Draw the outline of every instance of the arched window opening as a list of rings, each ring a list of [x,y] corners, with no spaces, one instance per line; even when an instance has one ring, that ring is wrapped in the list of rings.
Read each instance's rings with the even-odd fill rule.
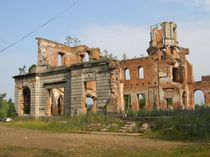
[[[198,107],[204,106],[205,104],[204,94],[202,90],[197,90],[194,92],[194,96],[195,108]]]
[[[83,62],[87,62],[90,61],[90,57],[88,53],[86,52],[85,52],[83,60]]]
[[[143,79],[144,77],[144,71],[143,67],[139,67],[138,71],[138,75],[139,79]]]
[[[93,104],[94,102],[92,97],[87,96],[86,99],[86,106],[87,112],[88,112],[92,111],[93,107]]]
[[[129,69],[125,69],[124,72],[124,76],[125,80],[130,80],[130,70]]]
[[[23,106],[22,110],[23,108],[23,113],[26,114],[30,114],[31,99],[31,93],[29,88],[27,87],[26,86],[23,90]]]

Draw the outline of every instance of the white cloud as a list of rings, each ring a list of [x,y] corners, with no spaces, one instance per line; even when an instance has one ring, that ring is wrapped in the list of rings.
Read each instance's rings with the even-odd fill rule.
[[[120,25],[100,26],[93,26],[88,28],[84,28],[79,35],[79,38],[86,44],[90,45],[94,47],[99,47],[103,50],[106,49],[113,53],[121,58],[122,54],[125,53],[130,57],[139,56],[142,54],[147,55],[146,49],[148,48],[150,39],[150,33],[149,26],[134,26],[119,24]],[[209,46],[210,44],[210,24],[199,22],[195,23],[195,22],[187,22],[185,23],[178,23],[178,35],[179,45],[190,49],[190,54],[188,57],[191,63],[193,64],[195,80],[200,80],[201,76],[204,75],[210,74],[210,60],[209,62],[210,54]]]
[[[79,37],[84,43],[94,47],[99,47],[102,49],[106,49],[113,53],[121,58],[122,54],[125,53],[130,57],[136,56],[140,56],[142,53],[147,56],[146,49],[148,48],[150,39],[150,33],[149,26],[134,26],[119,24],[120,25],[102,26],[93,26],[88,28],[84,28],[79,35]],[[194,76],[195,80],[200,80],[202,75],[206,75],[210,74],[210,60],[209,62],[210,55],[210,51],[209,47],[210,43],[210,23],[202,22],[197,20],[197,21],[177,23],[178,27],[178,37],[179,45],[186,48],[190,48],[190,53],[188,57],[191,64],[193,64],[193,68]],[[200,93],[195,93],[195,100],[197,104],[204,101],[203,95]]]
[[[187,4],[188,2],[188,6],[189,5],[193,4],[191,5],[198,7],[202,7],[206,9],[210,9],[210,0],[188,0],[189,2],[186,1]]]
[[[80,31],[79,37],[84,43],[92,46],[101,48],[102,51],[106,49],[113,54],[118,56],[119,60],[121,58],[123,53],[125,53],[130,57],[138,56],[138,57],[144,53],[144,55],[147,55],[146,50],[148,47],[149,43],[148,42],[150,37],[149,30],[149,26],[148,28],[140,26],[134,26],[126,25],[118,24],[120,25],[100,26],[92,26],[88,28],[84,28],[84,29]]]
[[[174,2],[182,4],[188,6],[194,7],[198,7],[202,8],[206,10],[210,10],[210,0],[183,0],[185,1],[181,0],[159,0],[157,1],[168,2]]]
[[[7,99],[12,98],[14,102],[14,86],[15,88],[14,80],[12,77],[19,74],[18,68],[21,67],[23,67],[23,65],[26,65],[28,69],[29,68],[31,64],[35,63],[36,61],[36,52],[30,53],[31,52],[26,53],[20,52],[22,51],[17,51],[15,52],[16,47],[9,49],[12,50],[4,53],[5,54],[0,55],[0,61],[1,65],[0,67],[1,75],[0,80],[1,84],[0,89],[0,93],[7,93]],[[16,53],[12,53],[12,51],[14,52]]]
[[[188,23],[182,23],[179,25],[178,23],[179,28],[178,29],[178,36],[180,43],[181,46],[186,47],[190,49],[190,52],[189,59],[193,65],[195,80],[200,80],[202,75],[210,75],[210,68],[209,70],[210,64],[210,60],[209,62],[210,55],[210,51],[209,47],[210,43],[210,28],[209,30],[210,23],[204,22],[190,22]]]
[[[83,28],[78,36],[78,38],[82,40],[83,43],[93,47],[98,47],[102,50],[106,49],[116,55],[121,59],[123,53],[126,53],[130,58],[136,56],[140,57],[142,53],[146,56],[147,54],[146,49],[148,48],[150,39],[150,34],[149,25],[145,26],[137,25],[133,25],[118,24],[114,25],[103,26],[99,25],[90,26],[87,28]],[[179,45],[190,49],[190,54],[188,57],[193,66],[195,79],[199,80],[202,75],[210,74],[210,60],[209,62],[210,55],[210,51],[209,47],[210,43],[210,22],[206,21],[202,22],[197,20],[198,21],[184,22],[178,22],[178,35]],[[0,78],[1,85],[0,92],[8,92],[8,97],[13,97],[14,93],[14,81],[11,77],[18,73],[18,68],[24,64],[28,66],[36,61],[36,47],[33,53],[25,53],[28,55],[21,56],[13,54],[8,54],[1,58],[2,65],[8,65],[6,66],[1,66],[0,70],[3,74]]]

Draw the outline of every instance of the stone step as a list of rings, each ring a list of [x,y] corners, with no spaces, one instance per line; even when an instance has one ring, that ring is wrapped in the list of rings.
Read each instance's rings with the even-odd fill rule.
[[[126,130],[129,128],[124,126],[122,127],[121,128],[121,129]]]
[[[105,128],[104,128],[100,130],[103,132],[107,132],[109,130]]]
[[[130,124],[130,125],[134,123],[135,122],[126,122],[126,124]]]
[[[120,132],[125,133],[126,131],[127,130],[119,129],[118,132]]]

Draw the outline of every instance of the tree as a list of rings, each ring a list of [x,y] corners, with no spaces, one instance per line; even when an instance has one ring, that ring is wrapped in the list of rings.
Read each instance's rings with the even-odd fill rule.
[[[16,115],[14,104],[10,98],[8,101],[4,98],[6,97],[6,93],[3,94],[0,94],[0,118],[11,117],[15,117]]]
[[[104,58],[111,60],[117,60],[117,56],[112,55],[114,54],[108,52],[108,50],[104,50],[104,52],[103,50]]]
[[[15,107],[13,101],[12,103],[12,99],[9,99],[8,102],[8,107],[7,116],[10,117],[15,117],[16,115]]]
[[[32,69],[36,67],[38,65],[34,64],[30,66],[28,70],[30,74],[31,72],[32,74]]]
[[[4,94],[0,94],[0,100],[1,100],[6,97],[6,93],[2,93]]]
[[[7,117],[7,112],[8,108],[7,101],[4,100],[5,96],[6,98],[6,93],[2,94],[0,94],[0,117]]]
[[[122,58],[122,60],[127,60],[128,58],[126,54],[127,53],[123,53]]]
[[[75,37],[67,36],[65,39],[65,40],[64,44],[68,46],[78,46],[81,41],[77,38]]]
[[[19,75],[25,75],[26,73],[26,66],[25,65],[21,68],[19,68]]]

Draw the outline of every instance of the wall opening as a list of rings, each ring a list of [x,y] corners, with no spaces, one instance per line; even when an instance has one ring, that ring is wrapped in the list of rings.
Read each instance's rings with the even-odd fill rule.
[[[64,54],[60,52],[58,54],[58,66],[63,66],[64,64]]]
[[[52,88],[54,89],[49,89],[48,92],[48,105],[47,109],[48,111],[48,115],[51,116],[51,115],[53,116],[64,115],[64,88]]]
[[[124,98],[125,110],[131,109],[131,95],[124,95]]]
[[[22,111],[23,109],[22,113],[26,114],[30,114],[31,102],[31,93],[29,87],[25,87],[23,90],[23,106]]]
[[[94,102],[93,98],[89,96],[87,96],[86,99],[86,108],[87,112],[89,112],[93,110],[93,106]]]
[[[143,67],[139,67],[138,72],[138,78],[140,79],[144,79],[144,71]]]
[[[173,81],[176,82],[183,82],[183,75],[184,67],[180,66],[177,68],[173,67],[172,71]]]
[[[179,68],[174,68],[173,66],[172,70],[173,80],[174,82],[178,82],[179,81],[178,76],[179,76],[178,69]]]
[[[90,61],[90,57],[88,53],[86,52],[85,52],[82,62],[86,62]]]
[[[95,113],[97,110],[97,102],[96,87],[96,81],[94,80],[90,80],[92,81],[88,81],[84,82],[84,90],[85,92],[83,97],[82,108],[84,113],[89,112],[90,112],[90,111]]]
[[[185,90],[182,95],[182,102],[185,107],[187,104],[187,94]]]
[[[141,94],[137,94],[139,105],[139,109],[144,109],[146,105],[146,98],[144,93],[139,93]]]
[[[173,98],[166,98],[167,109],[172,109],[173,102]]]
[[[194,93],[194,97],[195,107],[198,106],[204,106],[205,104],[204,92],[201,90],[196,90]]]
[[[166,61],[166,53],[164,49],[161,56],[161,60],[163,61]]]
[[[126,80],[130,80],[130,70],[129,69],[125,69],[124,72],[124,79]]]

